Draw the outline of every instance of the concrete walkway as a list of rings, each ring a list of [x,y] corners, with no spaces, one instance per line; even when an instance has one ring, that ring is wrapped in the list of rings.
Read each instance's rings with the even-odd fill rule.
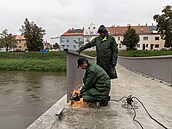
[[[102,107],[99,109],[90,108],[72,107],[66,103],[66,96],[65,96],[54,105],[31,125],[28,129],[142,129],[138,123],[133,121],[134,111],[133,109],[128,109],[122,108],[123,101],[118,102],[114,101],[110,101],[108,107]],[[118,79],[112,80],[112,87],[110,95],[112,100],[117,100],[124,96],[132,95],[136,97],[144,104],[151,116],[157,120],[169,129],[172,129],[172,87],[166,85],[150,78],[147,78],[132,72],[118,65],[117,67],[118,75]],[[137,102],[135,105],[139,108],[135,109],[136,113],[136,120],[140,122],[144,129],[165,129],[158,124],[149,117],[144,109],[140,103],[136,99],[132,99]],[[65,106],[64,115],[61,121],[58,120],[57,116],[54,115],[63,108]]]

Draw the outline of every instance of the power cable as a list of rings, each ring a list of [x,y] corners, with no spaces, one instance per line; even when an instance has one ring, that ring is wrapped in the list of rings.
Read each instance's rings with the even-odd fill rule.
[[[124,96],[118,100],[116,100],[112,99],[112,100],[110,98],[110,101],[113,101],[119,102],[123,99],[125,98],[128,99],[126,98],[128,97]]]
[[[150,118],[152,119],[157,123],[163,127],[163,128],[168,129],[167,127],[166,127],[154,118],[152,117],[142,102],[136,97],[132,97],[132,95],[127,96],[129,97],[123,96],[121,99],[117,100],[113,100],[113,99],[109,101],[114,101],[119,102],[123,100],[125,97],[126,99],[127,104],[131,106],[134,111],[133,121],[135,121],[139,124],[142,129],[144,129],[140,122],[134,118],[136,118],[136,113],[135,108],[136,108],[138,107],[134,105],[134,103],[133,99],[135,99],[140,102],[140,103],[143,107]],[[125,108],[123,105],[121,106],[124,108]]]
[[[152,119],[157,123],[166,129],[169,129],[166,127],[154,118],[152,117],[142,102],[136,97],[131,97],[137,99],[141,104],[145,110],[147,114],[148,114],[151,119]]]
[[[134,111],[133,121],[135,121],[139,124],[142,129],[144,129],[140,122],[134,118],[136,118],[136,112],[134,107],[132,105],[132,108]]]

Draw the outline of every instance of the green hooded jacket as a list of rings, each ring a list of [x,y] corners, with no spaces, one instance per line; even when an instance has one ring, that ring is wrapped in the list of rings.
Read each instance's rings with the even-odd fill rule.
[[[101,102],[106,99],[109,95],[110,89],[110,79],[108,75],[105,71],[104,69],[103,69],[99,66],[95,64],[90,62],[88,67],[85,73],[83,80],[84,85],[81,90],[80,92],[82,95],[84,101],[88,101]]]
[[[117,44],[113,36],[108,35],[108,33],[104,25],[103,25],[99,27],[98,32],[101,31],[103,31],[105,33],[105,37],[103,39],[99,36],[98,36],[95,38],[90,42],[86,44],[79,49],[79,53],[80,52],[88,48],[90,48],[94,46],[96,46],[97,62],[98,65],[100,66],[106,71],[110,78],[111,79],[117,78],[117,75],[115,67],[117,62],[118,55],[118,51]]]

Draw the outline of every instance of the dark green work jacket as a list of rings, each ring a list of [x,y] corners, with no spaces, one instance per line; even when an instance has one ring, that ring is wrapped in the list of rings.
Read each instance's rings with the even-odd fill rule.
[[[109,96],[110,88],[110,79],[108,75],[105,71],[104,69],[103,69],[99,66],[93,63],[89,63],[89,66],[86,71],[83,79],[84,85],[81,90],[80,93],[81,91],[82,96],[84,101],[89,101],[100,102],[104,100]]]
[[[82,51],[88,48],[90,48],[94,46],[96,46],[97,62],[98,65],[100,66],[106,71],[110,78],[111,79],[117,78],[117,75],[115,67],[117,62],[118,52],[118,50],[116,42],[114,38],[115,37],[113,37],[109,35],[107,35],[105,40],[102,40],[99,36],[95,38],[90,42],[86,44],[78,50],[81,51]]]

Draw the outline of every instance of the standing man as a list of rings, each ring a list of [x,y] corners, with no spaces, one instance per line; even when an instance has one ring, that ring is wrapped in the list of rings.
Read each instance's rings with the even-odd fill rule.
[[[88,48],[90,48],[94,46],[96,46],[97,61],[97,65],[98,65],[104,69],[106,71],[110,78],[111,79],[117,78],[117,75],[115,67],[117,62],[118,55],[118,51],[117,44],[113,36],[110,36],[107,31],[105,26],[103,25],[101,25],[98,30],[99,35],[90,42],[81,47],[78,51],[79,52],[80,52]]]
[[[109,93],[110,91],[110,79],[108,75],[105,71],[104,69],[97,65],[93,63],[89,62],[88,61],[87,59],[83,58],[79,58],[77,62],[78,64],[78,68],[80,67],[85,70],[86,70],[83,80],[84,85],[81,90],[80,93],[83,99],[83,101],[88,102],[100,102],[100,106],[107,106],[110,99]]]

